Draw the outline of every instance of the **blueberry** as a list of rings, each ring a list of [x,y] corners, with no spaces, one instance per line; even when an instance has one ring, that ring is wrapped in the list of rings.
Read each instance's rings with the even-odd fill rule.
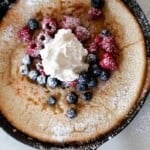
[[[49,97],[47,103],[50,105],[55,105],[56,103],[56,99],[53,97]]]
[[[92,88],[97,86],[98,82],[97,83],[97,78],[91,78],[89,82],[87,83],[88,87],[88,88]]]
[[[97,65],[96,64],[94,65],[89,67],[89,71],[91,75],[91,76],[96,77],[100,76],[101,72],[101,68]]]
[[[37,20],[35,19],[31,19],[27,22],[29,23],[27,24],[30,29],[33,30],[39,29],[38,28],[39,24]]]
[[[99,68],[95,69],[94,69],[92,73],[93,76],[96,77],[100,76],[101,72],[101,69]]]
[[[100,67],[96,64],[90,64],[89,69],[89,71],[91,71],[98,68]]]
[[[104,5],[104,0],[91,0],[91,5],[96,8],[98,8],[98,9],[103,7]]]
[[[94,69],[99,68],[99,65],[98,64],[94,64],[90,66]]]
[[[52,88],[56,88],[59,84],[59,80],[58,80],[55,78],[48,77],[47,82],[48,87]]]
[[[103,70],[100,75],[101,76],[99,76],[102,81],[106,81],[109,80],[110,76],[110,72],[105,70]]]
[[[44,75],[39,75],[37,78],[37,83],[40,85],[45,85],[46,83],[46,76]]]
[[[67,82],[63,81],[61,83],[61,87],[62,89],[69,88],[69,84],[68,86]]]
[[[70,108],[66,113],[66,116],[71,119],[76,117],[77,115],[77,113],[75,109],[74,108]]]
[[[28,75],[29,70],[27,65],[23,65],[21,66],[19,71],[21,75]]]
[[[31,70],[28,74],[29,79],[33,80],[34,81],[37,79],[38,73],[36,70]]]
[[[70,104],[76,104],[78,100],[78,95],[77,97],[76,93],[72,92],[68,94],[67,95],[67,102]]]
[[[90,78],[88,73],[87,72],[83,72],[79,74],[78,83],[82,84],[86,84],[89,80]]]
[[[109,30],[105,29],[101,31],[103,32],[100,33],[101,36],[107,37],[105,36],[110,36],[110,34]]]
[[[78,91],[84,91],[88,89],[88,88],[87,84],[80,84],[78,83],[76,87]]]
[[[90,64],[93,64],[97,62],[97,58],[95,54],[88,54],[87,58],[87,62]]]
[[[22,61],[23,64],[26,65],[30,65],[31,64],[31,60],[30,56],[26,54],[23,58]]]
[[[83,99],[87,101],[91,100],[92,98],[92,93],[90,92],[87,92],[83,93]]]

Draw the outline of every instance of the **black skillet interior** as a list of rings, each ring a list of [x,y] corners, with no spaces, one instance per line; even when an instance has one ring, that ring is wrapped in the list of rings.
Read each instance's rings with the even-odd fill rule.
[[[31,146],[38,149],[44,149],[42,150],[51,149],[62,149],[60,148],[71,150],[69,149],[88,150],[96,150],[97,148],[98,147],[119,133],[131,122],[142,107],[148,95],[149,91],[147,91],[143,99],[133,108],[129,114],[129,117],[123,121],[121,125],[116,128],[103,137],[95,141],[91,141],[91,142],[86,144],[82,146],[74,145],[65,145],[61,146],[61,147],[56,145],[52,145],[48,143],[44,143],[37,140],[29,137],[16,129],[6,120],[4,116],[0,114],[0,127],[6,132],[13,137],[19,141],[23,142],[23,143]],[[150,27],[149,23],[144,14],[142,10],[135,0],[123,0],[124,2],[135,16],[137,20],[141,26],[142,29],[144,34],[147,48],[147,57],[150,57]],[[10,7],[11,3],[13,3],[16,1],[14,0],[0,0],[0,19],[2,19],[7,11]]]

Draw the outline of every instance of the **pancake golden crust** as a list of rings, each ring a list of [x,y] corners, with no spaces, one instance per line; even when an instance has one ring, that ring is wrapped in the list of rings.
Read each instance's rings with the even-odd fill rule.
[[[142,33],[134,17],[130,13],[124,5],[121,0],[106,0],[106,4],[104,8],[104,15],[100,21],[91,22],[87,21],[87,11],[90,7],[90,1],[88,0],[83,1],[79,0],[35,0],[37,1],[29,0],[20,0],[11,9],[4,18],[0,24],[0,44],[1,42],[0,56],[0,110],[13,126],[30,136],[45,142],[56,143],[68,143],[72,142],[83,143],[102,135],[103,135],[112,129],[122,121],[137,101],[143,87],[146,69],[145,45]],[[78,108],[79,114],[75,119],[71,120],[65,117],[64,114],[69,106],[64,102],[65,96],[67,91],[61,89],[46,91],[48,90],[30,82],[25,78],[24,78],[18,73],[18,69],[21,63],[21,59],[25,52],[25,47],[17,38],[17,33],[26,23],[29,19],[35,17],[41,20],[43,17],[48,15],[53,16],[60,20],[64,14],[70,14],[71,12],[74,16],[78,16],[84,26],[88,27],[91,32],[95,35],[104,27],[106,27],[110,29],[114,35],[121,51],[120,63],[119,70],[115,72],[110,80],[103,86],[98,88],[95,92],[92,101],[87,104],[82,104],[81,101]],[[59,100],[57,107],[48,107],[45,100],[49,93],[56,95]],[[78,6],[82,7],[77,11]]]

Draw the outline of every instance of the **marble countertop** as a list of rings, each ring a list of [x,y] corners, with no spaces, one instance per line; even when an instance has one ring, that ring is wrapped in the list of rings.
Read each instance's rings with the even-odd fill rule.
[[[98,149],[101,150],[112,150],[110,149],[119,150],[149,150],[150,148],[150,93],[145,104],[139,113],[127,128],[126,128],[119,134],[111,140],[107,142]],[[0,149],[3,150],[36,150],[32,148],[17,141],[8,135],[1,129],[0,130]],[[150,0],[137,0],[141,7],[144,11],[149,21],[150,21]]]

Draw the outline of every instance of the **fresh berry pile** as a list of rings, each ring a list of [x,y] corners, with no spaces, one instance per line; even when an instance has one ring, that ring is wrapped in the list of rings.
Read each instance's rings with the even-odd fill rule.
[[[92,89],[97,87],[100,81],[108,81],[111,76],[112,72],[118,69],[118,65],[117,62],[116,57],[119,51],[114,38],[111,34],[107,29],[102,30],[93,40],[89,45],[87,49],[88,53],[86,60],[85,60],[89,65],[88,71],[81,72],[76,80],[67,82],[58,80],[57,78],[52,78],[51,76],[47,76],[44,71],[40,54],[40,50],[44,49],[45,43],[53,39],[58,30],[62,28],[65,29],[71,29],[74,34],[83,45],[88,42],[89,39],[92,40],[90,31],[85,27],[83,26],[78,18],[71,16],[63,16],[62,20],[59,25],[56,18],[46,17],[40,22],[33,18],[29,20],[26,26],[21,29],[18,33],[19,39],[26,43],[27,47],[26,53],[22,60],[22,64],[20,67],[20,74],[27,77],[31,81],[39,85],[49,89],[50,88],[54,89],[57,88],[64,88],[62,89],[70,88],[70,92],[66,96],[66,102],[71,105],[77,106],[79,98],[83,99],[86,102],[91,101],[93,96],[92,93]],[[99,19],[102,13],[101,9],[104,4],[104,0],[91,0],[92,7],[88,10],[88,19],[91,21]],[[71,107],[66,113],[67,118],[73,118],[77,116],[77,112],[75,107]],[[57,99],[53,96],[49,96],[47,102],[47,104],[52,106],[57,104]],[[39,31],[38,35],[35,38],[35,32]],[[76,93],[80,93],[79,95]]]

